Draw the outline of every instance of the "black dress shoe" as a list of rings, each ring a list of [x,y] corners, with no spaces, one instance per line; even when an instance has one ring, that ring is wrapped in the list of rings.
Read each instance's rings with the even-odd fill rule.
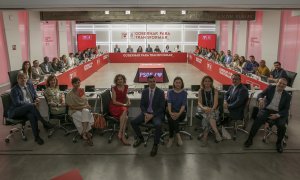
[[[133,145],[134,148],[138,147],[140,144],[144,143],[144,139],[138,138],[137,138]]]
[[[37,144],[42,145],[44,144],[44,140],[40,137],[38,135],[35,139],[35,142],[37,142]]]
[[[252,138],[248,138],[244,144],[244,147],[250,147],[253,143],[253,142]]]
[[[158,145],[154,144],[150,153],[150,157],[151,155],[152,157],[156,155],[158,150]]]
[[[283,148],[282,143],[276,143],[276,148],[278,153],[283,153]]]

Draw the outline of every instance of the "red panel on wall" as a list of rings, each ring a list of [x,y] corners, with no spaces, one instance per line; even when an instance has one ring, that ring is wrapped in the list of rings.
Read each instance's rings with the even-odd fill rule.
[[[226,21],[220,21],[220,50],[219,48],[220,52],[222,49],[225,53],[228,49],[228,22]]]
[[[240,21],[233,21],[233,27],[232,42],[232,54],[236,54],[237,52],[238,35],[239,31]]]
[[[77,34],[77,41],[78,47],[78,51],[82,51],[88,48],[95,48],[96,46],[96,34]]]
[[[261,11],[257,11],[256,14],[256,20],[252,21],[248,21],[248,31],[247,50],[247,57],[251,56],[249,55],[254,55],[257,61],[261,60],[261,53],[262,47],[261,43],[262,35],[262,28],[263,12]]]
[[[300,55],[300,17],[298,16],[292,16],[292,14],[290,10],[284,10],[286,11],[282,11],[281,18],[281,26],[280,37],[279,48],[278,61],[280,61],[282,65],[282,67],[288,70],[293,72],[297,71],[298,59]]]
[[[57,27],[57,22],[55,21],[45,21],[41,22],[42,37],[43,47],[43,55],[46,56],[48,56],[51,61],[53,57],[58,57],[58,46]]]
[[[198,46],[201,47],[211,49],[216,49],[216,34],[198,34]]]
[[[1,56],[0,63],[1,63],[0,70],[0,84],[6,83],[9,82],[8,79],[8,73],[7,75],[8,69],[8,61],[7,46],[5,36],[4,30],[3,17],[1,10],[0,13],[0,52]]]
[[[74,51],[73,49],[72,38],[72,28],[71,21],[66,21],[66,26],[67,40],[68,52],[70,53]]]
[[[20,38],[21,42],[20,41],[22,53],[22,60],[25,61],[29,60],[29,54],[28,35],[28,30],[29,26],[28,21],[28,12],[26,11],[19,11],[18,14],[18,25],[20,34]]]

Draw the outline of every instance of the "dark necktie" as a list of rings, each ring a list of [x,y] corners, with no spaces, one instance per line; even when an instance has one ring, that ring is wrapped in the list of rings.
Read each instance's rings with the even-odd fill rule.
[[[153,94],[153,90],[150,90],[149,101],[149,105],[147,111],[152,113],[153,111],[152,106]]]

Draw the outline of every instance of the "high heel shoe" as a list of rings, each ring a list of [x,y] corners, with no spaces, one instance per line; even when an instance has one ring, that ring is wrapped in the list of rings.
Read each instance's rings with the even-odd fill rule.
[[[125,142],[123,138],[119,138],[120,142],[125,146],[130,146],[132,145],[128,142]]]

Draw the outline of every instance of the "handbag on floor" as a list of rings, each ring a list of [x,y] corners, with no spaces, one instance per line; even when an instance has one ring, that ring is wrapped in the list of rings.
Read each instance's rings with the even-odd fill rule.
[[[102,101],[101,96],[97,95],[97,96],[94,107],[94,111],[93,115],[94,119],[94,123],[93,127],[96,129],[102,129],[106,128],[106,121],[102,113],[103,112]],[[98,100],[99,98],[101,103],[100,108],[100,113],[96,113],[96,109]]]

